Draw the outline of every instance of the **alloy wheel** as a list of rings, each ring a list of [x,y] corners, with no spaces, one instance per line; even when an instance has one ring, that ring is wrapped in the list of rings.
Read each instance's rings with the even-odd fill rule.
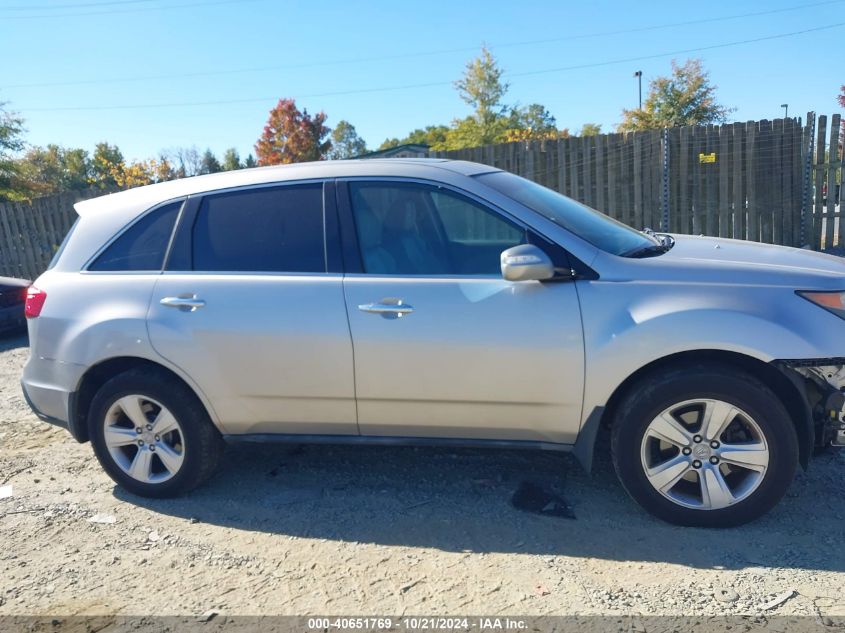
[[[650,422],[645,431],[641,447],[641,461],[647,480],[660,494],[677,504],[694,509],[716,510],[733,505],[750,496],[759,486],[765,477],[770,457],[768,444],[760,427],[749,414],[732,404],[716,399],[697,399],[684,401],[668,407]]]
[[[127,395],[118,399],[109,408],[104,419],[104,438],[107,449],[114,462],[129,476],[142,483],[157,484],[168,480],[178,473],[185,460],[184,434],[178,421],[169,410],[157,401],[142,395]]]

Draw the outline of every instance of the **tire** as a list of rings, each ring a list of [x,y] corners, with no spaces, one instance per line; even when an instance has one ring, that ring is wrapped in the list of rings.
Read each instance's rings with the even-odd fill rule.
[[[166,373],[145,368],[136,368],[116,376],[107,382],[97,391],[90,406],[88,418],[89,433],[96,457],[107,474],[118,484],[129,492],[143,497],[164,498],[182,495],[202,484],[213,475],[222,455],[224,442],[202,404],[190,389]]]
[[[778,503],[792,482],[798,462],[798,440],[794,425],[781,401],[767,386],[749,374],[726,366],[697,364],[649,376],[630,389],[617,408],[611,436],[611,450],[615,470],[624,488],[644,509],[662,520],[678,525],[704,527],[729,527],[743,524],[762,516]]]

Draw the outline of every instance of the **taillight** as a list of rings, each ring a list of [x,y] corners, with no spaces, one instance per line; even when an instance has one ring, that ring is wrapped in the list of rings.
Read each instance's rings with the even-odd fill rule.
[[[47,293],[39,289],[34,286],[30,286],[27,290],[26,294],[25,311],[25,318],[35,318],[39,316],[47,297]]]

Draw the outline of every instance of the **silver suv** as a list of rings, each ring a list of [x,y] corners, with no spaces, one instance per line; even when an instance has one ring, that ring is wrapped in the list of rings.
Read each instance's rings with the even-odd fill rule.
[[[640,232],[514,174],[468,162],[393,159],[315,163],[230,172],[143,187],[76,204],[79,219],[46,273],[35,281],[26,303],[32,352],[23,376],[24,392],[38,416],[66,427],[79,442],[90,440],[102,467],[119,485],[138,495],[161,497],[184,493],[212,476],[227,441],[466,445],[570,451],[589,469],[598,432],[608,429],[614,465],[624,488],[645,508],[662,519],[683,525],[724,526],[748,522],[773,507],[817,448],[845,443],[842,418],[845,359],[845,262],[813,252],[731,240]]]

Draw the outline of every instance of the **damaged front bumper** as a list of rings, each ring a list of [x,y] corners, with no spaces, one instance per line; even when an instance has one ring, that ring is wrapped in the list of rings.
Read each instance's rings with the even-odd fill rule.
[[[807,401],[810,406],[815,429],[815,446],[820,448],[829,446],[845,447],[845,358],[781,361],[781,366],[795,372],[803,379]]]

